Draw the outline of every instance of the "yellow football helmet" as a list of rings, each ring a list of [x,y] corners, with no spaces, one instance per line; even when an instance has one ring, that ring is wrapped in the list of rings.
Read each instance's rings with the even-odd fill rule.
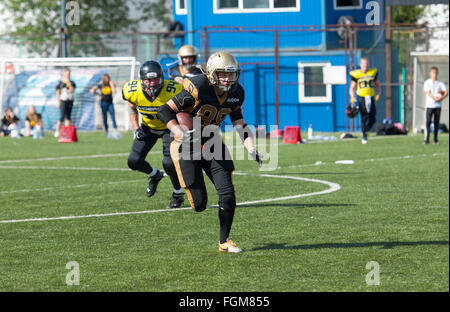
[[[195,47],[189,45],[185,45],[181,47],[178,52],[178,57],[180,65],[184,66],[188,69],[192,68],[197,62],[197,53]],[[188,65],[184,64],[183,60],[181,59],[184,57],[194,57],[194,61],[193,63]]]
[[[215,53],[209,57],[206,67],[206,74],[211,84],[215,86],[224,91],[229,91],[238,81],[240,74],[241,70],[234,56],[229,53],[224,51],[220,51]],[[221,84],[217,75],[218,72],[230,73],[234,74],[230,84],[226,85]]]

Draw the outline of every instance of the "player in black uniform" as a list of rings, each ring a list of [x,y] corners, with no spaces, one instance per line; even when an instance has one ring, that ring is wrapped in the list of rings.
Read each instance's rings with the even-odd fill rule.
[[[196,50],[193,46],[185,45],[180,48],[178,52],[178,64],[168,69],[168,72],[170,79],[174,80],[182,84],[184,78],[191,78],[198,75],[202,74],[202,72],[197,66],[197,55]]]
[[[219,209],[220,231],[219,251],[236,253],[242,251],[229,237],[236,205],[235,190],[232,181],[232,173],[234,169],[234,165],[228,150],[222,140],[219,131],[210,135],[206,135],[207,130],[217,129],[228,114],[251,156],[262,166],[262,157],[256,150],[254,138],[252,133],[244,121],[241,109],[244,99],[244,90],[238,82],[240,70],[235,58],[227,52],[217,52],[210,57],[207,63],[206,74],[185,79],[183,83],[184,90],[177,95],[160,108],[158,116],[175,135],[175,139],[171,144],[171,155],[177,171],[181,186],[185,189],[192,208],[199,213],[207,208],[207,194],[202,169],[214,184],[219,196]],[[177,112],[186,112],[201,119],[201,129],[195,129],[191,131],[183,131],[177,121],[176,116]],[[202,149],[201,157],[196,158],[196,151],[191,152],[190,157],[180,157],[187,143],[195,146],[195,140],[200,134],[195,132],[201,132],[201,143]],[[205,156],[205,151],[210,142],[216,143],[212,149],[220,148],[220,151],[211,158]]]

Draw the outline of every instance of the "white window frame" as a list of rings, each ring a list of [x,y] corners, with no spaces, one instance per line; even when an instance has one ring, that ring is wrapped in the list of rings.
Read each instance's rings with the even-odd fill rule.
[[[300,0],[296,0],[296,7],[288,8],[274,8],[274,0],[269,0],[269,8],[261,8],[245,9],[243,5],[243,0],[238,0],[238,8],[234,8],[218,9],[218,0],[213,0],[213,14],[229,14],[234,13],[232,14],[253,13],[263,13],[286,12],[300,12]]]
[[[338,10],[359,10],[363,8],[363,0],[358,0],[360,1],[360,5],[358,6],[354,6],[338,7],[337,4],[337,0],[334,0],[334,10],[340,11]]]
[[[331,63],[327,62],[315,63],[302,62],[298,62],[298,68],[299,72],[298,76],[299,84],[299,103],[332,103],[332,85],[328,84],[326,86],[326,96],[321,97],[311,96],[305,96],[305,90],[304,67],[330,67]]]
[[[176,6],[176,15],[186,15],[187,13],[188,0],[184,0],[185,4],[185,8],[183,9],[180,8],[180,1],[182,0],[175,0]],[[192,1],[194,0],[190,0]]]

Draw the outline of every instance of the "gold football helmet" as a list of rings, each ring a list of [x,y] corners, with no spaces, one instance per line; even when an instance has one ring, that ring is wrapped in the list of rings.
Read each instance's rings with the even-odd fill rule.
[[[224,91],[229,91],[238,81],[240,74],[241,70],[234,56],[229,53],[224,51],[220,51],[215,53],[209,57],[206,67],[206,74],[211,84],[215,86]],[[225,85],[219,81],[218,72],[227,73],[232,73],[233,75],[230,81]]]
[[[180,65],[184,66],[188,69],[192,68],[197,62],[197,53],[195,47],[189,45],[185,45],[181,47],[178,52],[178,57]],[[188,64],[188,65],[183,62],[183,57],[194,57],[194,61],[192,64]]]

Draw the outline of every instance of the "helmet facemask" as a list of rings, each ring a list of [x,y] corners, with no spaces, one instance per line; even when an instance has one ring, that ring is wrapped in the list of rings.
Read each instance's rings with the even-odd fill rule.
[[[184,56],[180,56],[179,59],[181,65],[188,70],[191,70],[196,65],[197,61],[197,56],[195,55],[186,55]],[[188,58],[186,57],[191,57],[193,58],[193,62],[190,64],[186,64],[183,60],[184,58]]]
[[[146,77],[141,77],[141,81],[142,89],[147,92],[151,94],[152,98],[157,96],[164,85],[164,78],[162,77],[158,77],[158,74],[154,72],[146,73]],[[159,83],[153,86],[148,86],[145,81],[152,79],[156,79],[154,78],[159,78]]]
[[[240,70],[233,67],[234,68],[228,68],[215,70],[213,74],[212,73],[213,84],[219,89],[223,91],[227,92],[238,82],[240,74]],[[219,77],[225,75],[223,74],[227,74],[231,76],[230,79],[224,78],[226,77],[221,78]]]

